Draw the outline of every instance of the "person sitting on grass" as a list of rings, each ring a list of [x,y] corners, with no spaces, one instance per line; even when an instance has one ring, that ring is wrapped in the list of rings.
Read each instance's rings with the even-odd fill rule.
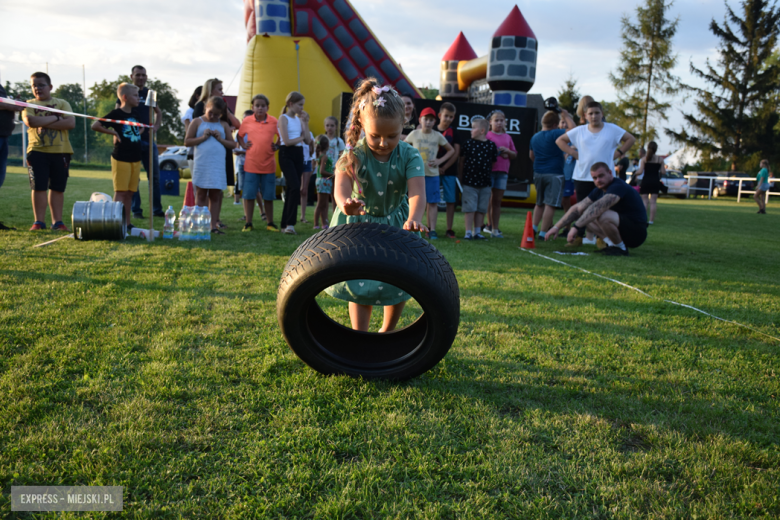
[[[45,218],[48,190],[48,203],[52,220],[52,231],[69,231],[62,221],[62,214],[64,202],[64,195],[69,175],[69,165],[73,150],[69,140],[68,132],[76,127],[75,117],[39,109],[27,108],[22,113],[22,117],[28,128],[27,160],[30,183],[32,190],[32,202],[35,220],[29,231],[46,229]],[[52,85],[49,75],[42,72],[35,72],[31,77],[31,83],[34,99],[27,100],[28,103],[69,112],[73,110],[66,100],[51,97]]]
[[[647,236],[647,215],[641,196],[624,181],[614,176],[611,167],[603,162],[597,162],[591,168],[591,176],[596,187],[586,198],[575,205],[549,230],[545,238],[547,240],[555,240],[560,230],[572,223],[567,239],[570,244],[587,230],[592,232],[607,243],[607,247],[599,251],[609,256],[629,256],[628,248],[637,248],[643,244]]]
[[[140,176],[141,163],[143,152],[141,142],[141,127],[133,125],[96,121],[91,125],[92,130],[113,136],[114,147],[111,156],[111,166],[115,201],[123,203],[128,232],[134,227],[131,223],[131,208],[133,196],[138,187]],[[133,109],[139,105],[139,90],[137,86],[122,82],[117,89],[117,96],[120,101],[120,107],[113,110],[104,116],[105,119],[111,119],[119,121],[140,122],[133,116]]]

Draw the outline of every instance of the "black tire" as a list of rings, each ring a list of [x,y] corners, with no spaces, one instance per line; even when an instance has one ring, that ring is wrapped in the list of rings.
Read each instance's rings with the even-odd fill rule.
[[[343,374],[371,379],[408,379],[424,373],[436,365],[448,352],[457,334],[460,309],[458,284],[451,266],[438,250],[422,239],[408,232],[385,224],[359,223],[332,227],[309,238],[292,255],[282,275],[277,298],[277,316],[283,335],[293,352],[310,367],[323,374]],[[421,306],[423,313],[414,323],[402,329],[383,334],[355,331],[336,322],[325,314],[315,300],[316,296],[331,285],[351,279],[367,279],[385,282],[409,293]]]

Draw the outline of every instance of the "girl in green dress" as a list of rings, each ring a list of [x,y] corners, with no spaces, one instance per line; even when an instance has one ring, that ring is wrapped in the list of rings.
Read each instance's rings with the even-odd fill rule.
[[[375,222],[387,224],[414,232],[428,231],[421,221],[426,202],[423,160],[416,149],[401,140],[404,121],[404,104],[400,96],[390,87],[379,87],[375,78],[366,78],[354,94],[350,116],[352,124],[345,132],[347,150],[337,162],[333,194],[338,207],[331,220],[331,226],[361,222]],[[367,332],[373,305],[384,306],[384,318],[380,333],[394,330],[402,313],[405,303],[410,297],[407,293],[389,284],[373,280],[351,280],[334,285],[325,291],[332,296],[348,301],[350,318],[353,329]]]

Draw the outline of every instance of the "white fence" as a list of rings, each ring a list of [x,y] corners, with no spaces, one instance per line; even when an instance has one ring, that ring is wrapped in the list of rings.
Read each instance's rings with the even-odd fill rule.
[[[713,190],[715,187],[715,181],[733,181],[738,182],[737,201],[739,203],[743,194],[753,195],[756,191],[745,190],[742,186],[743,182],[755,182],[755,179],[746,177],[713,176],[692,174],[683,176],[688,180],[686,198],[690,197],[691,191],[707,191],[708,199],[712,199]],[[780,192],[773,192],[767,191],[765,194],[765,202],[768,202],[770,195],[776,196],[780,196]],[[708,187],[701,187],[697,186],[700,179],[704,179],[708,181]],[[773,184],[774,181],[770,181],[770,185]]]

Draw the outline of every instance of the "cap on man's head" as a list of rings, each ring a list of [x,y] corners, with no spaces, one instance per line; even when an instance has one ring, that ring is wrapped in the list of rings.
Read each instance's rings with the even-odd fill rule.
[[[435,118],[437,117],[436,113],[433,108],[428,107],[424,109],[421,112],[419,117],[422,118],[426,116],[430,116]]]

